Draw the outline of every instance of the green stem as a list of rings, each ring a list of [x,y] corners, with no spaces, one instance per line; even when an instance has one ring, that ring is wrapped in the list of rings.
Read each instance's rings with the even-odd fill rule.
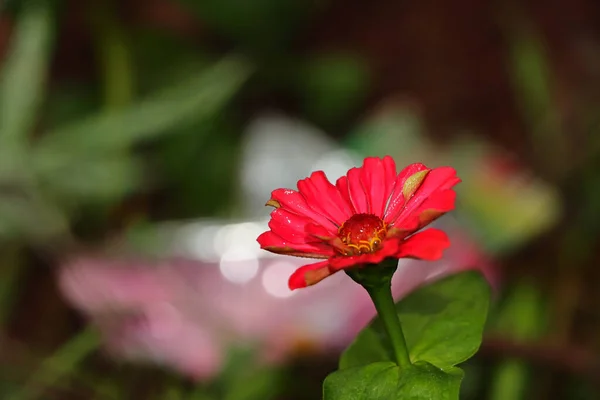
[[[375,288],[366,288],[373,302],[394,350],[395,357],[398,364],[401,368],[409,368],[412,364],[409,355],[404,335],[402,330],[401,323],[397,314],[391,291],[391,286],[387,285],[382,285]]]
[[[97,349],[99,344],[99,337],[97,332],[93,328],[89,328],[79,333],[60,348],[52,355],[44,360],[37,370],[34,371],[28,381],[17,391],[3,398],[13,400],[32,400],[40,397],[44,389],[57,384],[60,381],[76,373],[78,367],[84,360],[89,355]]]
[[[118,110],[129,105],[134,95],[133,71],[132,58],[127,36],[125,30],[115,14],[113,1],[112,2],[94,3],[90,6],[90,20],[95,37],[98,57],[102,67],[105,108],[111,110]]]

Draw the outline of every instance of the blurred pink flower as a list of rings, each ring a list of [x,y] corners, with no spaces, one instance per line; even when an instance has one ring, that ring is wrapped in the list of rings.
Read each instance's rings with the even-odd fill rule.
[[[59,270],[59,281],[62,292],[68,302],[87,316],[102,332],[108,352],[113,356],[135,361],[152,361],[168,366],[194,379],[207,380],[218,374],[232,346],[256,345],[260,355],[260,362],[279,363],[304,346],[317,351],[341,351],[375,315],[374,307],[361,287],[340,275],[334,276],[319,285],[291,293],[287,286],[287,276],[302,264],[303,260],[283,256],[262,259],[249,270],[247,265],[258,260],[236,261],[239,265],[229,265],[228,270],[244,269],[252,271],[253,276],[246,275],[243,283],[229,281],[218,265],[178,259],[154,262],[115,260],[88,257],[73,259]],[[452,272],[479,267],[488,265],[473,245],[462,236],[450,233],[453,245],[441,261],[430,263],[402,260],[393,281],[393,293],[397,299],[418,286]]]

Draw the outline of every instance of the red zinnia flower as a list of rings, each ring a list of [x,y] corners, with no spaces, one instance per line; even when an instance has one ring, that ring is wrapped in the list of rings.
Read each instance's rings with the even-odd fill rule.
[[[362,167],[349,169],[347,175],[338,179],[335,186],[329,182],[323,171],[316,171],[308,178],[298,181],[298,191],[283,189],[274,190],[267,204],[274,207],[269,224],[270,230],[260,235],[257,239],[262,248],[275,253],[326,260],[301,267],[293,273],[289,280],[289,286],[291,290],[312,285],[340,270],[367,264],[377,264],[389,257],[398,259],[407,257],[426,260],[435,260],[440,258],[444,249],[449,246],[449,240],[443,231],[433,228],[414,233],[453,208],[456,194],[451,188],[461,181],[452,167],[443,167],[431,169],[419,163],[409,165],[397,175],[395,161],[387,155],[383,159],[375,157],[366,157]]]

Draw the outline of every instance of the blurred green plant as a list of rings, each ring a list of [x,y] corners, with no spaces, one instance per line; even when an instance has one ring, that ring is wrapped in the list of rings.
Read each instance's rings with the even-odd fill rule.
[[[37,370],[33,372],[28,381],[17,390],[3,398],[10,400],[28,400],[41,397],[44,389],[52,385],[56,385],[61,380],[73,373],[80,365],[85,358],[98,348],[100,340],[97,332],[90,327],[69,340],[51,356],[45,359]]]
[[[526,343],[538,340],[544,335],[547,322],[546,305],[538,287],[527,281],[517,283],[513,286],[502,303],[498,307],[494,314],[494,318],[490,321],[489,328],[490,333]],[[529,384],[529,367],[526,362],[516,359],[507,359],[501,361],[494,369],[490,391],[490,400],[516,399],[515,400],[530,398],[528,394]]]
[[[0,110],[1,119],[0,144],[0,240],[19,237],[42,240],[68,232],[70,215],[84,205],[115,202],[143,185],[146,180],[143,175],[142,160],[138,157],[128,157],[124,151],[144,142],[177,132],[174,128],[193,120],[198,121],[220,112],[249,76],[251,69],[246,61],[234,56],[226,58],[169,87],[152,94],[128,106],[113,110],[107,109],[40,134],[38,139],[33,138],[32,132],[43,93],[53,16],[48,2],[35,2],[21,12],[8,60],[3,71]]]
[[[148,156],[139,150],[141,146],[179,135],[189,127],[209,124],[222,115],[228,104],[251,74],[253,69],[248,61],[234,54],[217,61],[208,61],[160,88],[154,88],[139,99],[133,97],[130,75],[135,66],[128,47],[113,46],[127,40],[123,31],[108,34],[104,27],[112,25],[110,11],[96,21],[97,35],[103,39],[97,42],[101,59],[107,61],[103,68],[106,90],[101,110],[93,109],[94,101],[83,102],[85,111],[94,110],[83,118],[79,117],[82,108],[79,100],[88,99],[86,91],[78,88],[70,94],[72,101],[61,117],[45,118],[43,105],[57,96],[52,92],[46,97],[48,64],[52,49],[56,9],[50,1],[38,0],[23,3],[19,9],[8,55],[1,71],[0,90],[0,243],[5,253],[2,264],[0,294],[0,321],[3,326],[11,314],[17,277],[24,265],[22,248],[29,245],[50,245],[62,240],[69,240],[73,223],[81,211],[89,207],[107,208],[115,205],[128,195],[146,187],[150,183],[145,166]],[[45,359],[24,385],[12,392],[8,398],[29,399],[42,397],[48,387],[54,387],[80,373],[81,362],[100,345],[97,337],[86,330],[71,339],[53,355]],[[188,136],[194,138],[210,135],[211,130],[204,130]],[[46,110],[55,111],[54,103]],[[110,62],[120,59],[126,62]]]
[[[531,152],[539,171],[544,173],[546,177],[555,180],[566,178],[566,173],[571,166],[569,159],[569,142],[562,127],[563,119],[560,108],[556,104],[554,91],[556,82],[547,53],[547,47],[542,35],[525,16],[521,9],[517,8],[506,25],[505,29],[509,47],[509,70],[515,96],[515,100],[528,127]]]

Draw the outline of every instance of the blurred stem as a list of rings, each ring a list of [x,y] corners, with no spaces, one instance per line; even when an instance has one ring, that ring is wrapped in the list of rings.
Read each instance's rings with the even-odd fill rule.
[[[28,381],[24,384],[20,390],[5,398],[9,400],[28,400],[38,398],[42,393],[46,387],[57,383],[71,373],[76,372],[76,367],[90,354],[97,349],[99,342],[99,338],[97,332],[90,327],[82,331],[57,350],[53,355],[45,359],[37,370],[33,372]]]
[[[542,294],[534,283],[527,280],[523,280],[515,282],[512,288],[507,294],[504,302],[496,313],[496,319],[492,322],[491,330],[502,336],[526,343],[539,341],[546,331],[546,305]],[[512,357],[508,357],[497,364],[493,372],[489,399],[496,400],[512,399],[516,400],[526,399],[529,379],[527,374],[528,366],[526,362]]]
[[[521,360],[511,359],[504,359],[495,369],[493,375],[493,379],[490,392],[490,400],[501,400],[512,399],[516,400],[525,398],[527,385],[529,378],[527,374],[528,368],[527,364]]]
[[[391,286],[387,285],[383,285],[376,288],[366,288],[373,302],[394,350],[396,361],[401,368],[409,368],[412,364],[409,355],[405,339],[399,318],[397,314],[391,291]]]
[[[119,109],[130,104],[133,98],[133,91],[132,57],[125,32],[115,15],[113,1],[91,2],[89,16],[96,42],[97,56],[102,68],[105,107],[109,110]]]

